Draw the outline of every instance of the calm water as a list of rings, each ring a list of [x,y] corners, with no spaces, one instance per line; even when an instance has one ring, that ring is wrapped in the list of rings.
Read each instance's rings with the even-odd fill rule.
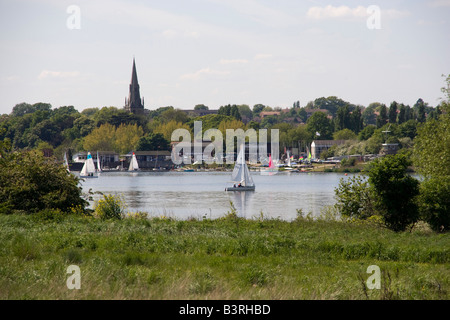
[[[262,211],[265,217],[278,218],[285,220],[291,220],[295,218],[297,213],[296,209],[302,209],[305,214],[311,211],[316,217],[324,206],[335,204],[334,188],[338,186],[340,178],[345,177],[343,173],[280,173],[272,175],[262,175],[258,172],[251,172],[257,189],[253,192],[224,192],[225,187],[230,185],[231,172],[140,172],[136,173],[126,172],[101,173],[99,179],[86,179],[82,184],[83,190],[99,191],[106,194],[114,194],[123,196],[129,211],[146,211],[152,216],[163,216],[185,219],[192,217],[201,218],[205,216],[213,219],[225,215],[230,209],[230,200],[234,203],[239,215],[248,218],[259,217]],[[97,195],[93,199],[97,199],[101,196]]]

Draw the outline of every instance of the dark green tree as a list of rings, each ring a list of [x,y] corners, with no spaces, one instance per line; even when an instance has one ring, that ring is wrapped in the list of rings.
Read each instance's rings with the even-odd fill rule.
[[[376,211],[381,215],[386,226],[395,231],[402,231],[419,220],[419,212],[416,198],[419,193],[419,181],[411,176],[407,173],[407,167],[411,164],[405,155],[389,155],[383,158],[374,160],[371,164],[368,175],[369,177],[369,184],[373,187],[376,198]]]
[[[398,105],[396,101],[393,101],[390,106],[389,108],[389,112],[388,119],[389,123],[397,123],[397,115]]]
[[[406,122],[406,108],[404,104],[400,104],[398,118],[398,124],[402,124],[402,123]]]
[[[314,112],[311,116],[307,121],[307,130],[310,134],[311,138],[314,139],[327,140],[332,139],[333,127],[331,120],[327,116],[324,112]]]
[[[382,127],[387,123],[388,119],[387,110],[386,105],[382,104],[379,109],[379,114],[376,119],[376,124],[377,128],[381,128]]]
[[[154,134],[152,133],[140,138],[137,144],[136,151],[147,151],[166,150],[170,150],[170,142],[166,140],[162,134],[158,133]]]
[[[415,111],[416,109],[417,117],[417,121],[420,123],[422,123],[426,121],[425,105],[424,101],[420,98],[420,100],[419,98],[414,106]]]

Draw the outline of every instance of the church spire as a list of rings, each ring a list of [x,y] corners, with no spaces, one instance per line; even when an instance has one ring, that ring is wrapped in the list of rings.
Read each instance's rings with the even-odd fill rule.
[[[132,72],[131,83],[129,87],[129,97],[127,102],[125,106],[125,109],[133,113],[143,113],[144,111],[144,107],[141,101],[138,80],[137,76],[135,60],[133,56],[133,63]]]

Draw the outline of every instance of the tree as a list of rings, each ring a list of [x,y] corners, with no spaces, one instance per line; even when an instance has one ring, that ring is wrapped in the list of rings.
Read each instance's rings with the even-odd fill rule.
[[[153,132],[162,134],[167,141],[171,141],[171,137],[174,130],[179,129],[185,129],[189,131],[190,131],[189,125],[173,120],[170,121],[159,125],[155,128]]]
[[[389,109],[389,113],[388,117],[389,123],[397,123],[397,112],[398,106],[396,101],[393,101],[390,106]]]
[[[382,104],[379,109],[379,114],[376,119],[376,124],[377,128],[381,128],[382,127],[387,123],[388,119],[387,110],[386,105]]]
[[[366,108],[365,108],[362,114],[363,120],[363,122],[366,126],[370,124],[375,125],[376,125],[376,116],[374,112],[374,111],[381,106],[381,103],[376,102],[369,104],[370,105]]]
[[[33,151],[25,152],[3,153],[0,159],[0,208],[4,212],[12,212],[15,210],[24,211],[27,213],[34,213],[46,209],[55,209],[67,213],[76,208],[80,208],[84,209],[87,203],[82,197],[81,190],[79,186],[79,179],[75,176],[67,172],[65,168],[54,159],[49,159],[44,157],[41,152]]]
[[[194,108],[194,110],[209,110],[208,106],[207,106],[203,104],[197,104]]]
[[[347,105],[341,107],[339,107],[336,113],[335,122],[335,131],[339,131],[345,129],[349,129],[350,127],[350,114],[349,109]]]
[[[264,111],[263,110],[266,106],[262,104],[258,104],[254,105],[252,110],[254,118],[255,116],[259,116],[260,112]]]
[[[424,101],[420,98],[419,98],[414,106],[414,110],[416,111],[417,115],[417,121],[420,123],[422,123],[426,121],[425,106],[425,105]]]
[[[335,206],[343,216],[355,219],[366,219],[375,214],[374,207],[375,197],[373,193],[373,189],[369,187],[368,181],[361,176],[355,176],[345,180],[341,178],[338,188],[335,188],[335,194],[336,202]]]
[[[333,134],[333,139],[336,140],[356,140],[357,138],[357,136],[352,130],[348,129],[345,129],[338,131]]]
[[[147,135],[140,138],[138,142],[136,147],[136,151],[147,151],[166,150],[170,150],[170,142],[166,140],[162,134],[158,133],[152,133]]]
[[[395,231],[403,231],[409,226],[419,220],[419,213],[416,198],[419,193],[419,181],[407,174],[407,169],[410,163],[405,155],[389,155],[383,158],[374,160],[371,164],[368,175],[369,177],[369,184],[373,187],[376,198],[375,208],[378,214],[382,216],[384,222],[387,227]]]
[[[402,124],[402,123],[406,122],[406,108],[404,104],[400,104],[398,118],[398,124]]]
[[[106,123],[95,129],[88,135],[84,138],[83,147],[86,150],[111,151],[114,150],[114,146],[115,136],[116,130],[114,126],[108,123]]]
[[[127,125],[121,124],[116,130],[114,137],[114,150],[119,152],[123,154],[131,151],[135,149],[137,144],[139,140],[144,134],[142,127],[138,126],[137,124],[131,125]]]
[[[375,125],[369,125],[364,128],[364,129],[359,132],[358,137],[358,138],[360,141],[367,140],[373,135],[376,129]]]
[[[317,139],[327,140],[332,138],[333,127],[331,122],[328,118],[326,114],[322,112],[314,112],[311,116],[307,121],[307,130],[312,138]]]
[[[356,106],[355,110],[351,113],[350,119],[350,123],[351,127],[350,128],[354,133],[358,134],[363,128],[363,120],[360,106]]]
[[[447,113],[442,113],[437,120],[432,119],[419,126],[417,135],[414,140],[413,159],[417,172],[423,176],[424,180],[421,185],[420,204],[421,215],[430,225],[435,231],[446,231],[450,229],[450,123],[450,104],[443,101],[442,108],[447,109]]]
[[[239,112],[241,116],[241,117],[245,117],[248,119],[246,120],[251,120],[253,117],[253,113],[249,106],[245,104],[241,105],[238,105]]]

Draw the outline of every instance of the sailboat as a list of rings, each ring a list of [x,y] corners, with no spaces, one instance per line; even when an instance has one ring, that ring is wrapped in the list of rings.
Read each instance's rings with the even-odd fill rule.
[[[98,173],[102,172],[101,165],[101,163],[98,151],[97,152],[97,171]]]
[[[237,159],[234,169],[232,173],[232,181],[230,181],[234,183],[234,186],[225,188],[225,191],[255,191],[255,185],[251,176],[247,165],[245,161],[244,145],[242,143]]]
[[[266,168],[262,168],[260,169],[261,175],[273,175],[273,174],[278,172],[278,167],[277,167],[272,159],[271,154],[269,154],[269,160],[268,167]]]
[[[92,156],[90,152],[88,152],[87,159],[84,164],[82,169],[80,173],[80,177],[83,178],[99,178],[97,177],[99,176],[95,175],[96,171],[94,163]]]
[[[64,162],[64,166],[66,169],[69,174],[70,172],[70,170],[68,161],[67,157],[67,153],[65,151],[63,160]]]
[[[131,162],[130,160],[130,164],[128,170],[129,171],[136,171],[140,170],[138,164],[136,157],[134,152],[133,151]]]

